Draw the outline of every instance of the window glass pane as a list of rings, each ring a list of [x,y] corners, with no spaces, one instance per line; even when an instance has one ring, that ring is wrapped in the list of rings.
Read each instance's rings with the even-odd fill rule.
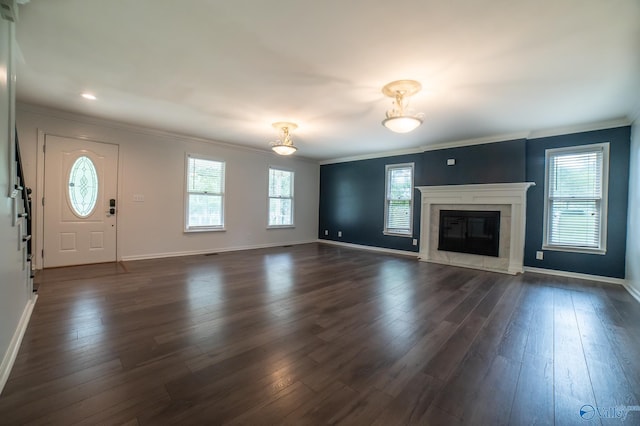
[[[293,225],[292,216],[292,199],[288,198],[269,198],[269,226],[289,225]]]
[[[293,172],[281,170],[274,169],[270,169],[269,172],[270,173],[269,180],[269,197],[292,197],[292,188]]]
[[[600,213],[599,202],[595,201],[574,201],[570,200],[562,201],[555,200],[551,202],[550,215],[550,233],[549,244],[585,247],[598,248],[600,244]]]
[[[70,170],[68,185],[69,189],[69,198],[72,209],[79,217],[88,217],[93,211],[97,202],[99,182],[96,169],[91,159],[85,156],[81,156],[75,161]]]
[[[203,192],[219,194],[223,193],[224,183],[224,162],[214,161],[190,157],[188,163],[188,174],[187,181],[188,191],[193,192]]]
[[[409,230],[411,226],[410,219],[411,215],[410,208],[410,201],[389,201],[388,208],[388,215],[387,228],[393,230]]]
[[[602,192],[602,181],[601,177],[602,163],[602,150],[596,152],[574,153],[558,154],[554,155],[550,158],[549,195],[552,197],[587,197],[591,198],[600,197]]]
[[[220,227],[223,225],[222,208],[222,196],[218,195],[200,194],[189,194],[189,203],[188,226],[191,227]]]
[[[387,195],[388,199],[405,200],[411,200],[413,190],[412,185],[412,167],[404,167],[402,168],[393,168],[389,170],[388,183],[388,193]]]

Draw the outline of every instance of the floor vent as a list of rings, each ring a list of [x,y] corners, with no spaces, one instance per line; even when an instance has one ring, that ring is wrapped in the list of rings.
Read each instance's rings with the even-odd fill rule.
[[[217,253],[206,253],[208,254],[204,254],[204,256],[214,256],[219,254]]]

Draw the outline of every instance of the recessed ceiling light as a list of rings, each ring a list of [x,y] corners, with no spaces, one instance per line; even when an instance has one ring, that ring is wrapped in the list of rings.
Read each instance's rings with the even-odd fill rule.
[[[83,93],[81,96],[86,99],[91,100],[95,100],[98,98],[94,95],[89,93]]]

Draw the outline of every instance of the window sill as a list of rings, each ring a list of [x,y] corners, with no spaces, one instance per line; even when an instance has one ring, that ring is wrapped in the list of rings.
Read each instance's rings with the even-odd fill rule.
[[[555,246],[543,245],[541,250],[566,252],[586,254],[605,255],[606,253],[606,249],[596,249],[576,247],[566,246]]]
[[[190,229],[186,229],[182,232],[187,233],[192,233],[211,232],[223,232],[227,230],[224,228],[192,228]]]
[[[295,225],[273,225],[271,226],[267,226],[267,230],[274,229],[294,229],[295,227]]]
[[[383,234],[387,236],[395,236],[399,237],[412,238],[413,236],[412,232],[408,233],[394,232],[387,231],[383,231]]]

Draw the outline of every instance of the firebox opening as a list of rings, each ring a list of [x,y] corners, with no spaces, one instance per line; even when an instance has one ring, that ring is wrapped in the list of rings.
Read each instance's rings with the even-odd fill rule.
[[[479,211],[457,210],[441,210],[440,215],[439,238],[438,250],[498,257],[499,251],[500,211]]]

